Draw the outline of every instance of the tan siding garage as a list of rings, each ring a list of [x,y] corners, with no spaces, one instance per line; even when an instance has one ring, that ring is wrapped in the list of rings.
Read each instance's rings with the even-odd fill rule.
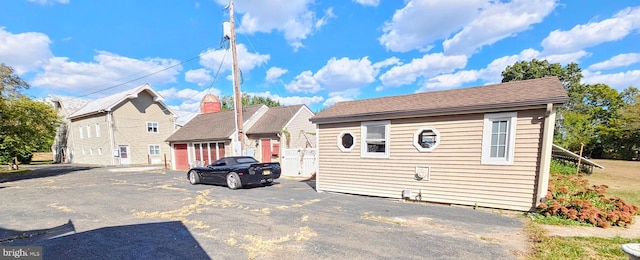
[[[401,198],[410,191],[409,199],[435,202],[527,211],[537,205],[538,176],[545,173],[541,169],[541,162],[548,159],[542,153],[546,119],[553,125],[554,112],[544,105],[547,101],[542,101],[536,106],[530,105],[519,108],[479,109],[475,112],[431,114],[427,111],[406,116],[390,116],[383,109],[378,116],[372,111],[348,119],[347,114],[371,109],[371,105],[358,106],[359,100],[337,104],[339,111],[329,108],[311,119],[318,124],[319,163],[317,177],[317,190],[397,198]],[[514,88],[514,84],[501,84],[487,90],[504,94],[503,85]],[[551,87],[561,97],[566,95],[556,78],[556,84]],[[379,139],[379,131],[388,132],[386,140]],[[375,101],[389,105],[393,105],[383,98]],[[353,141],[353,147],[344,147],[350,145],[351,136]],[[398,103],[407,103],[398,97]],[[372,124],[381,128],[368,128]],[[345,134],[350,138],[343,142]],[[388,130],[382,130],[385,123]],[[473,89],[484,89],[488,87],[479,87]],[[387,153],[374,153],[383,150]],[[449,91],[457,95],[457,91]]]

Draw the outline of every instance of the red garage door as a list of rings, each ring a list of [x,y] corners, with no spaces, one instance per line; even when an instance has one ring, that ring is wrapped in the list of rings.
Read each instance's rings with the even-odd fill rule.
[[[187,144],[174,144],[175,158],[175,164],[176,170],[188,170],[189,168],[188,155]]]

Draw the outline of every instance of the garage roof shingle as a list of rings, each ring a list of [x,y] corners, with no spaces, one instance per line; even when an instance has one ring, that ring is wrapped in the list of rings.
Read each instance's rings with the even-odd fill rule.
[[[226,140],[235,132],[235,111],[231,110],[212,113],[207,113],[198,115],[169,137],[166,141],[171,142],[193,141]],[[257,112],[263,105],[254,105],[252,106],[247,106],[243,108],[243,118],[245,122]]]
[[[559,104],[567,102],[568,97],[561,82],[555,77],[545,77],[543,78],[510,82],[491,85],[457,89],[369,99],[363,100],[340,102],[315,115],[310,120],[315,123],[349,122],[360,121],[364,118],[373,119],[411,117],[440,114],[469,113],[480,110],[523,107],[548,104],[548,103]]]

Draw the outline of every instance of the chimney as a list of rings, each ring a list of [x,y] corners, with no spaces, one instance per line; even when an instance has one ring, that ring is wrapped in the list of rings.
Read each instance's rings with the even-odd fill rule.
[[[209,113],[220,112],[221,110],[221,103],[219,99],[215,95],[211,94],[206,94],[203,98],[200,105],[200,110],[202,114]]]

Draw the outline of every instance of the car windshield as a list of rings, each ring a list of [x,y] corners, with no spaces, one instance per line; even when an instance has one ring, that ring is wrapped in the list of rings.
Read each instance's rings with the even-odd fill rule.
[[[237,158],[236,161],[238,164],[250,163],[254,163],[259,162],[256,159],[248,157],[244,157],[242,158]]]

